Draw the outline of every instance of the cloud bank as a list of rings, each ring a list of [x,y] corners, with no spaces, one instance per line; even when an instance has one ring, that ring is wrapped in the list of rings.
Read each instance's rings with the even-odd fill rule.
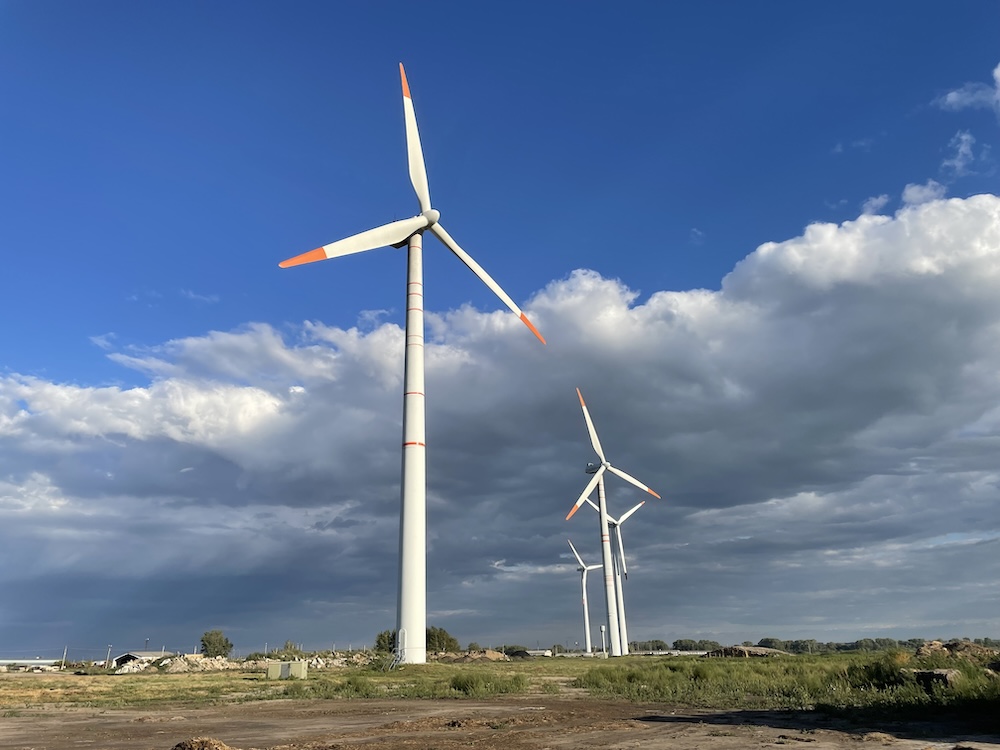
[[[428,315],[428,619],[467,643],[581,641],[577,573],[565,539],[571,537],[585,558],[598,556],[596,519],[584,512],[562,520],[587,479],[581,469],[593,458],[574,388],[581,387],[610,460],[664,495],[644,506],[624,530],[630,573],[626,593],[632,638],[714,637],[728,642],[772,636],[845,640],[884,634],[898,637],[996,634],[998,623],[998,462],[1000,455],[1000,197],[941,199],[931,186],[908,186],[907,205],[892,217],[866,213],[844,224],[812,224],[798,237],[757,247],[723,279],[720,290],[645,291],[583,269],[546,285],[525,306],[550,343],[542,348],[510,314],[466,308]],[[244,652],[289,639],[316,647],[365,643],[395,622],[402,330],[376,317],[349,331],[311,321],[295,325],[262,323],[170,341],[148,351],[122,350],[108,333],[96,337],[113,360],[150,378],[141,388],[59,383],[13,373],[0,379],[0,585],[17,604],[0,614],[0,641],[32,648],[106,649],[106,643],[192,648],[203,631],[220,626]],[[621,513],[639,499],[630,485],[609,481],[611,512]],[[595,623],[603,606],[597,585],[591,592]]]

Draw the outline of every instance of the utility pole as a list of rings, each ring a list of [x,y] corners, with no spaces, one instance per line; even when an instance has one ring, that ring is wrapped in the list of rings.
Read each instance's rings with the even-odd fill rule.
[[[108,650],[107,657],[105,663],[105,667],[106,669],[110,669],[111,664],[110,663],[110,658],[111,654],[112,646],[110,643],[108,646]]]

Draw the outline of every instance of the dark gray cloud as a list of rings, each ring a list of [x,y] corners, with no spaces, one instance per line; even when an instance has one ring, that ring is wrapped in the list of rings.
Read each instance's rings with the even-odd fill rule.
[[[580,641],[579,580],[565,539],[572,538],[586,558],[598,559],[596,520],[588,509],[562,520],[586,482],[585,462],[594,459],[574,388],[581,387],[610,460],[659,491],[624,527],[631,570],[626,590],[632,638],[712,637],[729,642],[770,636],[849,640],[866,636],[996,635],[1000,619],[996,606],[1000,433],[1000,198],[986,195],[908,205],[893,217],[865,214],[843,225],[811,224],[801,237],[761,246],[735,267],[717,290],[642,293],[585,269],[552,282],[526,305],[551,344],[541,348],[512,315],[466,308],[428,316],[427,376],[429,620],[465,641],[541,643]],[[127,389],[56,383],[14,374],[0,380],[0,590],[19,605],[0,614],[0,642],[52,651],[64,645],[136,647],[148,637],[171,648],[190,648],[204,630],[222,626],[244,652],[289,639],[316,647],[367,643],[395,622],[402,332],[376,320],[366,330],[340,330],[315,322],[281,328],[261,323],[165,343],[153,351],[110,351],[114,361],[149,375],[147,387]],[[608,484],[611,512],[620,514],[640,499],[633,487],[611,477]],[[595,623],[603,609],[596,583],[591,591]]]

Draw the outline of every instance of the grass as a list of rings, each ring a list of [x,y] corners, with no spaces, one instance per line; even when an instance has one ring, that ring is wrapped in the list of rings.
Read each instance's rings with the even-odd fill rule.
[[[623,660],[590,669],[573,683],[594,695],[645,702],[663,702],[683,706],[717,709],[820,709],[831,712],[870,712],[915,717],[936,713],[996,714],[1000,704],[1000,679],[987,673],[983,666],[960,659],[916,659],[904,652],[890,652],[877,655],[851,654],[712,659],[680,658],[635,661]],[[963,676],[954,686],[924,689],[906,669],[931,669],[943,667],[960,670]]]
[[[43,706],[76,706],[110,708],[158,705],[185,705],[244,700],[251,696],[265,697],[272,693],[278,693],[283,687],[264,681],[263,675],[225,672],[206,672],[182,674],[83,675],[65,674],[0,674],[0,711]]]
[[[24,708],[69,706],[120,707],[214,704],[285,698],[342,700],[390,698],[441,699],[485,698],[514,694],[556,695],[573,689],[595,697],[713,709],[819,709],[831,712],[890,712],[896,716],[924,716],[936,712],[1000,715],[1000,678],[989,675],[980,665],[958,659],[917,659],[903,652],[876,654],[803,655],[762,658],[627,657],[607,662],[584,659],[541,659],[519,662],[407,665],[388,672],[375,667],[348,667],[325,671],[312,670],[303,681],[267,681],[262,674],[218,672],[176,674],[142,673],[128,675],[0,674],[0,711],[11,717]],[[963,676],[953,687],[938,686],[926,691],[905,669],[928,669],[940,667],[959,669]]]

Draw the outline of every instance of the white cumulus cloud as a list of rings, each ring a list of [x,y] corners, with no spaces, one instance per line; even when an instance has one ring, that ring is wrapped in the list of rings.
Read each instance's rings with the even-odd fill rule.
[[[999,576],[1000,488],[1000,197],[942,198],[941,185],[907,185],[903,208],[893,215],[867,213],[843,224],[812,224],[800,236],[758,246],[723,279],[719,290],[639,292],[585,268],[553,281],[524,305],[550,343],[542,348],[511,314],[465,308],[428,314],[433,333],[426,346],[429,608],[460,641],[561,640],[578,625],[579,580],[565,540],[571,537],[585,559],[597,557],[597,527],[591,512],[563,519],[588,479],[582,468],[594,458],[574,389],[581,387],[609,460],[664,495],[643,505],[626,529],[630,634],[637,638],[715,637],[726,642],[768,636],[852,640],[856,637],[994,633],[1000,623],[987,591]],[[399,489],[402,330],[373,320],[360,331],[311,322],[279,327],[260,322],[107,357],[149,375],[147,384],[129,389],[56,382],[14,373],[0,379],[0,583],[18,603],[19,619],[0,621],[0,640],[39,643],[111,638],[153,622],[169,622],[179,642],[209,622],[237,622],[229,637],[251,646],[292,631],[299,640],[367,641],[394,622]],[[610,510],[619,515],[642,498],[614,476],[608,482]],[[930,595],[940,616],[922,607]]]

